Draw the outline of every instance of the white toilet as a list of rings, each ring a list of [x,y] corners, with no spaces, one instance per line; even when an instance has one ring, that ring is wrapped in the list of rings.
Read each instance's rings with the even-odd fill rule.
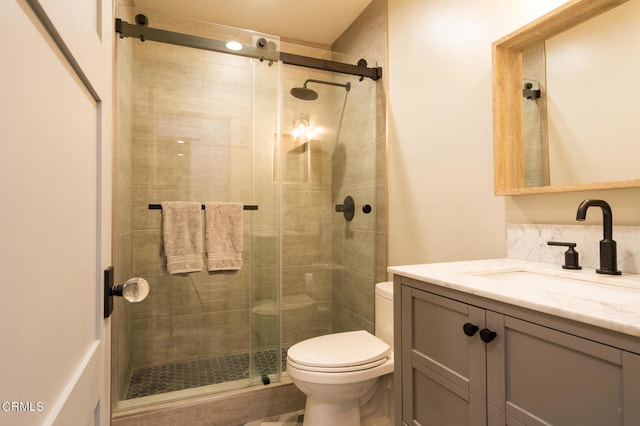
[[[385,420],[380,421],[380,406],[387,406],[391,389],[391,374],[394,366],[393,353],[393,282],[384,282],[376,285],[375,298],[375,336],[363,330],[325,335],[302,341],[290,347],[287,353],[287,372],[296,386],[307,395],[304,419],[304,426],[336,425],[347,426],[358,426],[364,423],[375,425],[382,424],[390,424],[385,418],[391,419],[390,408],[381,414]]]

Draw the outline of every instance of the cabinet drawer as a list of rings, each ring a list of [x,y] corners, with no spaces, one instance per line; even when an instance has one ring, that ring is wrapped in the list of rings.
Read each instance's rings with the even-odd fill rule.
[[[428,368],[409,356],[403,355],[403,394],[405,398],[403,402],[403,420],[405,424],[426,426],[433,425],[457,425],[484,426],[486,415],[486,402],[469,391],[468,382],[458,383],[452,382],[432,369]]]
[[[403,287],[402,346],[402,353],[418,358],[424,364],[433,364],[444,366],[461,377],[468,378],[472,373],[472,367],[469,362],[471,356],[480,363],[484,363],[484,346],[477,335],[469,337],[464,334],[462,326],[466,323],[472,323],[481,329],[485,325],[484,310],[453,300],[426,292]]]

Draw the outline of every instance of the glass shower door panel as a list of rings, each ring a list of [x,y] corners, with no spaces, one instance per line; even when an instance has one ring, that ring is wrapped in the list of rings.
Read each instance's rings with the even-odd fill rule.
[[[337,135],[332,165],[332,206],[343,204],[346,197],[351,196],[354,201],[354,210],[353,219],[349,221],[341,213],[333,213],[333,242],[332,263],[334,272],[333,291],[333,332],[363,329],[373,333],[374,329],[375,252],[376,222],[376,155],[377,151],[376,124],[376,83],[367,79],[360,81],[355,77],[350,77],[351,87],[348,100],[345,104],[340,119],[341,125]]]
[[[277,108],[278,64],[271,66],[252,59],[131,38],[118,40],[118,137],[116,150],[117,178],[115,189],[116,223],[114,227],[115,266],[121,277],[140,276],[148,280],[151,288],[150,296],[142,303],[125,306],[119,302],[114,311],[114,336],[115,396],[121,409],[191,396],[195,393],[213,393],[252,385],[265,369],[255,372],[254,340],[259,337],[254,332],[253,304],[256,292],[279,293],[273,289],[277,284],[278,221],[277,182],[273,181],[272,158]],[[204,269],[186,274],[168,274],[163,249],[162,210],[149,210],[149,205],[165,201],[234,202],[258,206],[258,210],[243,210],[243,266],[236,272],[220,273],[208,270],[203,246]],[[179,19],[161,18],[148,13],[151,22],[166,25],[169,30],[187,33],[194,28],[220,38],[226,29],[199,25]],[[272,341],[279,342],[277,331],[262,333]],[[122,18],[131,21],[136,11],[125,9]],[[252,35],[244,34],[243,44],[253,44]]]
[[[284,65],[282,92],[283,97],[281,158],[283,183],[282,198],[283,269],[282,288],[282,340],[285,348],[307,338],[338,331],[361,329],[373,330],[373,314],[375,223],[376,118],[375,83],[368,79],[361,81],[358,77]],[[346,196],[351,196],[355,202],[353,220],[346,222],[343,213],[336,211],[336,206],[343,204]],[[318,93],[314,101],[295,96],[306,83],[306,88]]]
[[[281,371],[280,327],[279,208],[279,172],[277,162],[272,161],[280,141],[277,136],[279,64],[254,60],[253,113],[253,142],[252,187],[255,203],[259,205],[259,211],[252,214],[251,233],[252,290],[251,295],[251,382],[266,383],[279,380]]]

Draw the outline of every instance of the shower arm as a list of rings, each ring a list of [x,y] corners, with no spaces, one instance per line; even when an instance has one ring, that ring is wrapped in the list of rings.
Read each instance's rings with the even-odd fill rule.
[[[304,83],[303,87],[306,88],[308,83],[314,83],[328,85],[339,87],[342,87],[346,89],[346,91],[349,91],[351,87],[351,83],[348,82],[344,84],[320,80],[311,79],[307,79]]]

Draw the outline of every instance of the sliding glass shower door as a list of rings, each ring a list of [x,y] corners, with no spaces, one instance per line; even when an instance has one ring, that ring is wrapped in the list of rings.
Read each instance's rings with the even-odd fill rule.
[[[129,306],[119,301],[114,312],[114,399],[120,401],[120,408],[187,396],[197,387],[206,392],[216,392],[279,379],[280,370],[279,305],[279,199],[278,164],[273,160],[278,148],[278,94],[279,64],[237,56],[130,38],[118,40],[117,132],[114,227],[115,267],[119,283],[132,276],[141,276],[149,282],[151,291],[146,301]],[[168,274],[163,250],[162,211],[148,207],[165,201],[236,202],[258,207],[244,210],[243,267],[237,272],[214,273],[206,270],[184,274]],[[146,13],[150,23],[171,30],[252,44],[258,35],[208,24],[161,17]],[[120,10],[121,18],[134,22],[138,10],[126,8]]]

